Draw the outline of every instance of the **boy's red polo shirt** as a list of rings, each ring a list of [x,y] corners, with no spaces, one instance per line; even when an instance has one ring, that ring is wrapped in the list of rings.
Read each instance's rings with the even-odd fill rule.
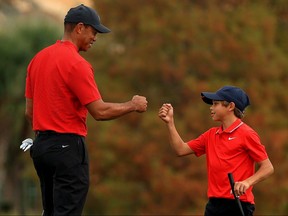
[[[235,181],[242,181],[253,175],[255,171],[255,162],[260,162],[268,158],[265,148],[261,143],[258,134],[251,128],[239,119],[223,132],[222,127],[216,127],[212,128],[201,135],[196,139],[188,142],[189,147],[195,152],[196,156],[200,156],[205,153],[206,155],[208,178],[208,197],[225,198],[232,199],[234,198],[231,192],[230,184],[227,175],[229,172],[233,173]],[[254,204],[254,197],[252,193],[252,187],[250,187],[245,194],[240,197],[241,201],[248,202]]]
[[[93,68],[78,52],[77,47],[69,41],[59,41],[41,51],[33,58],[28,67],[27,72],[25,97],[33,100],[33,130],[41,130],[39,131],[52,130],[61,133],[74,133],[79,135],[86,136],[87,134],[86,120],[88,112],[85,105],[101,98],[101,97],[94,79]]]

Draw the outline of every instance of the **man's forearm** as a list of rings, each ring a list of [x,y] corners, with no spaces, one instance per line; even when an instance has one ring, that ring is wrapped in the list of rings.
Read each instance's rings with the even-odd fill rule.
[[[26,98],[26,103],[25,116],[28,121],[32,127],[33,119],[33,103],[32,99]]]

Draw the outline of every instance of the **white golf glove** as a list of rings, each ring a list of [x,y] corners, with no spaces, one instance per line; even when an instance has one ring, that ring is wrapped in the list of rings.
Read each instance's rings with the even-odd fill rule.
[[[31,148],[31,147],[33,144],[33,140],[30,138],[26,138],[28,139],[23,140],[21,145],[20,146],[20,150],[21,148],[24,152]]]

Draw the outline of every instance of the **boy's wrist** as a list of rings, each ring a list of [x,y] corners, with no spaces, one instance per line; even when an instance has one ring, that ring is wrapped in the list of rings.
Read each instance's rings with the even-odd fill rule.
[[[175,127],[174,124],[174,120],[172,118],[171,120],[167,122],[167,126],[170,127]]]

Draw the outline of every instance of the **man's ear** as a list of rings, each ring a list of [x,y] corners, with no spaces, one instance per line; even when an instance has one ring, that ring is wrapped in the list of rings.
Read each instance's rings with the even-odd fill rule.
[[[80,34],[82,31],[84,27],[84,25],[81,21],[79,24],[78,22],[74,29],[76,33]]]

